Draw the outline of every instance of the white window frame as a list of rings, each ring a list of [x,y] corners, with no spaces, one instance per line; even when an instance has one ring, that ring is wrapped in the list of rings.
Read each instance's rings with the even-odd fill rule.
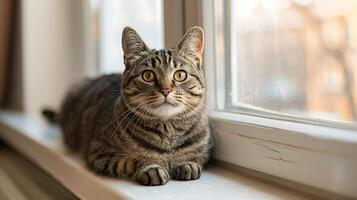
[[[215,148],[214,159],[251,169],[281,178],[312,187],[319,191],[338,194],[344,196],[357,198],[357,129],[347,129],[330,126],[323,126],[319,124],[299,122],[292,120],[283,120],[240,113],[232,113],[224,112],[217,110],[224,104],[225,88],[218,88],[221,84],[217,80],[224,80],[224,73],[225,61],[223,55],[218,54],[224,52],[224,47],[223,27],[217,27],[218,20],[222,20],[224,0],[201,0],[202,21],[205,32],[205,45],[204,64],[207,86],[208,97],[206,101],[207,105],[210,109],[209,116],[216,127]]]

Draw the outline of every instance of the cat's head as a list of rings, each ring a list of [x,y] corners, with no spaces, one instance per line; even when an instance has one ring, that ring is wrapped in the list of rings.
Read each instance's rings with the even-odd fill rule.
[[[123,31],[122,36],[122,46],[124,53],[124,60],[125,68],[122,87],[122,97],[127,106],[137,113],[144,115],[149,115],[164,118],[170,118],[183,113],[188,113],[194,110],[198,110],[202,107],[205,94],[205,84],[202,67],[202,57],[204,45],[204,34],[202,28],[196,27],[189,29],[175,48],[158,50],[150,49],[134,29],[126,26]]]

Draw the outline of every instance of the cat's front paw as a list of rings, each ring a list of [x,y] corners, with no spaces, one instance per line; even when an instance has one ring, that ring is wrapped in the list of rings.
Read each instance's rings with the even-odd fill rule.
[[[169,180],[169,175],[167,171],[162,167],[158,165],[151,165],[137,172],[136,178],[139,183],[143,185],[152,186],[162,185],[166,184]]]
[[[201,175],[201,167],[196,163],[192,162],[188,162],[181,165],[180,165],[174,169],[174,173],[173,177],[177,180],[181,180],[185,181],[194,180],[198,179]]]

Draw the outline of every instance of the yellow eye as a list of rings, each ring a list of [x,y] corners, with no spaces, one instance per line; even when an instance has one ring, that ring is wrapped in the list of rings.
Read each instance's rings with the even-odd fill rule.
[[[145,70],[142,74],[142,76],[143,80],[147,82],[151,82],[155,80],[156,78],[156,76],[154,72],[150,70]]]
[[[175,78],[173,79],[179,82],[185,81],[187,77],[187,72],[183,70],[179,70],[175,72],[173,77]]]

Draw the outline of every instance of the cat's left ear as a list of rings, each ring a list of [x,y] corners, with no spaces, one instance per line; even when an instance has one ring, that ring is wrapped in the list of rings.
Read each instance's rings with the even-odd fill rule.
[[[143,56],[148,53],[149,49],[138,33],[132,28],[130,27],[126,27],[123,29],[122,36],[122,47],[124,54],[124,64],[127,66],[133,65],[137,59],[138,60],[141,56]]]
[[[197,26],[190,28],[185,34],[176,48],[178,50],[178,54],[193,62],[194,65],[201,69],[202,60],[204,45],[204,32],[202,28]]]

